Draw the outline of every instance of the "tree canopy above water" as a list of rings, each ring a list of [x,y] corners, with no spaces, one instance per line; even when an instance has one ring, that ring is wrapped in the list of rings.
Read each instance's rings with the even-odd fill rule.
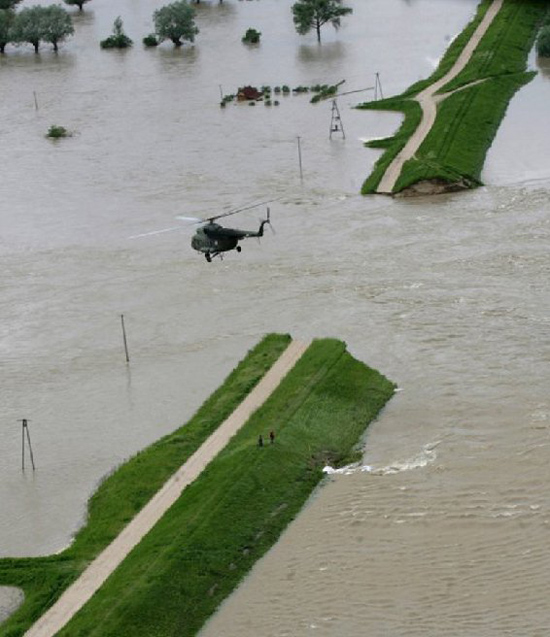
[[[42,17],[42,40],[52,44],[55,51],[58,51],[58,44],[63,41],[69,36],[74,34],[74,29],[70,15],[59,5],[51,5],[43,8]]]
[[[67,5],[72,6],[78,6],[79,10],[82,11],[83,9],[83,5],[91,0],[63,0]]]
[[[51,5],[47,7],[37,6],[23,8],[14,18],[11,28],[11,40],[17,43],[31,43],[37,53],[42,40],[51,43],[57,52],[59,43],[75,32],[69,15],[61,6]]]
[[[542,57],[550,57],[550,24],[547,24],[541,29],[536,42],[537,54]]]
[[[14,9],[22,0],[0,0],[0,10],[10,9]]]
[[[11,41],[11,30],[14,18],[14,14],[12,11],[4,9],[0,9],[0,53],[4,53],[5,48],[7,44]]]
[[[155,28],[155,32],[160,41],[168,39],[172,41],[176,47],[183,44],[182,40],[186,40],[193,43],[195,36],[199,31],[194,22],[195,13],[194,9],[184,0],[178,0],[155,11],[153,17]]]
[[[308,33],[311,29],[315,29],[318,41],[321,41],[320,29],[325,24],[329,22],[337,29],[340,25],[340,17],[352,13],[352,8],[343,6],[341,0],[299,0],[292,6],[293,18],[296,29],[299,34],[304,35]]]

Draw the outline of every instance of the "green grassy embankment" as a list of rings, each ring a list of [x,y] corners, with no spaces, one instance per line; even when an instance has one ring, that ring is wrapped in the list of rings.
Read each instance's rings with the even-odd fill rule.
[[[36,558],[0,559],[0,585],[19,586],[25,593],[25,602],[0,628],[0,637],[19,637],[49,607],[96,556],[109,544],[164,483],[200,446],[235,409],[271,367],[291,341],[290,335],[269,335],[256,346],[203,405],[187,424],[144,450],[119,468],[104,481],[90,500],[87,524],[79,531],[70,547],[58,555]]]
[[[394,385],[378,373],[353,358],[339,341],[323,340],[314,342],[272,395],[192,485],[185,490],[178,501],[134,550],[100,590],[60,633],[58,637],[99,636],[193,636],[261,556],[275,543],[283,530],[299,511],[323,476],[322,469],[325,463],[344,464],[357,455],[356,448],[367,426],[394,392]],[[276,444],[257,447],[259,433],[267,434],[272,428],[276,433]]]
[[[299,511],[323,476],[322,469],[329,462],[337,464],[348,462],[366,427],[393,394],[394,386],[380,374],[354,359],[346,350],[343,343],[334,339],[314,342],[272,395],[193,484],[186,489],[178,501],[69,625],[59,633],[59,637],[108,637],[194,635],[261,556],[275,543],[283,530]],[[276,443],[259,448],[256,443],[260,432],[266,437],[271,428],[276,431]]]
[[[490,147],[510,101],[517,90],[530,80],[534,74],[526,72],[527,58],[548,5],[547,0],[505,0],[504,4],[463,71],[439,92],[448,96],[439,104],[436,120],[432,129],[418,150],[416,157],[405,163],[401,175],[395,185],[394,192],[400,192],[420,181],[432,180],[474,187],[481,184],[480,176],[487,152]],[[363,194],[374,193],[387,167],[404,146],[420,121],[420,109],[412,107],[414,96],[447,73],[458,57],[490,5],[489,0],[483,0],[474,19],[448,49],[437,70],[429,79],[414,85],[401,95],[390,99],[361,105],[360,108],[399,110],[405,113],[405,120],[397,134],[391,138],[367,144],[372,147],[388,148],[378,161],[362,188]]]

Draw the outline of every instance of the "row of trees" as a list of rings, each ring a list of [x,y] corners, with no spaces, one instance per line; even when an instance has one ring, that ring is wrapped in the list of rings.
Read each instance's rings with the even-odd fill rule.
[[[292,7],[293,18],[296,29],[299,34],[306,34],[313,29],[316,33],[319,43],[321,39],[321,27],[329,22],[337,29],[340,25],[341,17],[352,13],[352,8],[344,6],[341,0],[298,0]],[[194,37],[199,31],[194,22],[195,13],[185,0],[179,0],[154,12],[153,17],[155,25],[155,33],[159,40],[169,39],[177,46],[181,45],[183,40],[194,41]]]
[[[352,13],[352,8],[344,6],[341,0],[297,0],[292,7],[293,18],[296,30],[300,34],[307,34],[310,30],[315,30],[319,43],[321,40],[321,27],[329,22],[335,29],[340,26],[341,17]],[[154,12],[153,17],[155,25],[155,35],[161,40],[170,39],[176,46],[180,46],[183,40],[194,41],[194,37],[199,31],[194,22],[195,13],[185,0],[179,0]]]
[[[0,0],[0,10],[13,10],[23,0]],[[66,5],[73,6],[78,6],[81,11],[84,4],[91,0],[63,0]]]
[[[16,13],[15,8],[22,0],[0,0],[0,53],[3,53],[7,44],[31,43],[37,53],[41,42],[51,43],[56,52],[60,43],[74,33],[71,17],[65,9],[58,5],[28,7]],[[156,32],[147,37],[149,43],[157,43],[164,40],[170,40],[177,46],[181,46],[184,40],[192,42],[199,31],[194,22],[195,12],[186,0],[178,0],[155,11],[153,17]],[[331,23],[335,28],[339,27],[341,17],[352,12],[351,8],[342,5],[342,0],[298,0],[292,7],[294,23],[298,33],[305,34],[314,29],[320,42],[320,31],[323,24]],[[64,0],[65,4],[78,6],[80,11],[89,0]],[[129,46],[130,41],[124,45]]]
[[[8,43],[20,44],[25,43],[31,43],[37,53],[41,42],[51,43],[56,51],[61,42],[74,33],[74,29],[71,18],[67,11],[58,5],[27,7],[16,13],[12,8],[19,0],[0,0],[0,52],[4,53],[5,48]],[[11,2],[13,6],[8,8],[1,8]]]

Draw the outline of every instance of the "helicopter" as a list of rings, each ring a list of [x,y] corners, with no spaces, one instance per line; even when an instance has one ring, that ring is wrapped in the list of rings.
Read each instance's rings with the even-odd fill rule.
[[[225,227],[215,222],[219,219],[236,214],[248,209],[256,207],[263,204],[255,204],[253,205],[223,213],[204,220],[194,221],[202,224],[196,231],[191,240],[191,247],[198,252],[204,254],[206,261],[210,263],[214,257],[218,256],[222,258],[224,252],[234,250],[241,252],[241,247],[239,243],[242,239],[254,237],[261,238],[264,234],[264,227],[268,224],[271,228],[270,210],[267,206],[266,214],[266,218],[261,221],[258,231],[243,230],[234,228]],[[180,219],[190,219],[185,217],[177,217]]]
[[[240,241],[245,238],[260,237],[264,236],[264,228],[267,224],[274,233],[271,223],[269,206],[267,207],[266,218],[261,221],[258,231],[247,230],[225,227],[215,222],[222,218],[242,212],[275,201],[271,200],[252,204],[206,218],[202,218],[182,216],[176,216],[177,219],[200,225],[196,230],[191,240],[191,247],[198,252],[204,254],[207,262],[211,263],[214,257],[223,258],[223,253],[232,250],[241,251]],[[129,239],[135,239],[172,231],[180,229],[182,226],[177,226],[133,236]]]

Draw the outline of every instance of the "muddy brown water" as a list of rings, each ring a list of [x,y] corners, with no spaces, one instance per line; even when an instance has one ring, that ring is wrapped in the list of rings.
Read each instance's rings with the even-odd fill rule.
[[[0,61],[0,131],[4,156],[0,194],[0,375],[2,394],[0,465],[0,556],[42,555],[62,550],[85,518],[86,501],[101,479],[127,458],[185,421],[265,332],[285,331],[299,338],[334,336],[346,340],[352,353],[384,373],[402,389],[367,434],[364,465],[330,477],[280,541],[204,629],[203,636],[370,635],[545,635],[550,624],[548,544],[550,516],[546,485],[550,473],[548,193],[550,174],[543,131],[549,130],[547,67],[515,97],[489,155],[483,177],[488,185],[474,192],[409,201],[357,195],[377,155],[359,140],[390,134],[400,121],[396,115],[353,111],[350,107],[373,93],[353,94],[338,99],[347,138],[328,139],[330,102],[311,107],[305,96],[280,97],[280,107],[232,105],[219,109],[220,84],[226,94],[242,84],[307,84],[345,80],[349,91],[371,86],[378,71],[385,95],[395,93],[430,73],[449,41],[469,20],[477,3],[469,0],[381,0],[349,2],[355,12],[337,33],[326,27],[322,46],[292,30],[289,1],[202,3],[198,8],[199,35],[195,47],[142,49],[139,39],[151,30],[151,12],[162,2],[94,0],[76,20],[77,35],[58,53],[11,49]],[[277,235],[243,243],[243,252],[209,265],[189,248],[190,229],[148,234],[178,225],[175,215],[195,215],[278,197],[270,206]],[[136,44],[131,51],[100,51],[98,41],[108,35],[117,14]],[[21,472],[21,417],[29,421],[37,470]],[[54,144],[43,136],[52,123],[68,127],[75,136]],[[232,218],[236,227],[256,228],[262,208]],[[263,33],[259,48],[242,46],[240,38],[251,25]],[[125,365],[120,324],[124,312],[132,363]],[[10,590],[0,601],[3,614],[19,600]],[[304,180],[299,178],[296,136],[301,138]]]

